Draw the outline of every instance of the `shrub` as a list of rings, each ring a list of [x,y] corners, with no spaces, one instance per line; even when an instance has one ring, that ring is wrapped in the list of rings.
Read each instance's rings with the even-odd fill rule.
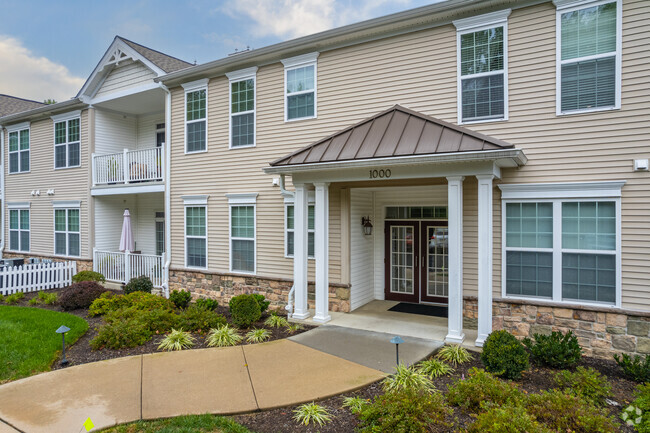
[[[151,293],[153,289],[153,284],[149,277],[143,275],[143,276],[133,278],[125,285],[124,290],[124,294],[129,294],[135,292],[140,292]]]
[[[361,412],[362,408],[370,402],[360,397],[345,397],[342,406],[349,409],[351,413],[357,415]]]
[[[241,328],[246,328],[260,319],[262,310],[254,295],[249,295],[245,294],[243,295],[235,296],[230,300],[229,305],[231,315],[233,323]]]
[[[173,290],[170,294],[169,298],[174,304],[177,308],[182,309],[186,308],[189,304],[191,300],[191,294],[189,291],[181,290],[182,291],[177,290]]]
[[[194,346],[194,337],[190,333],[180,330],[172,329],[170,333],[162,340],[158,347],[159,350],[176,351],[182,350]]]
[[[92,303],[103,294],[106,290],[105,288],[96,282],[90,281],[81,281],[83,282],[75,283],[62,290],[59,300],[61,308],[65,311],[89,308]]]
[[[50,293],[42,292],[42,291],[38,293],[38,298],[40,302],[42,302],[47,305],[52,305],[56,303],[58,299],[58,298],[57,294],[52,292]]]
[[[445,420],[453,411],[446,405],[442,394],[436,391],[431,393],[423,390],[409,389],[403,389],[398,391],[387,393],[378,397],[371,403],[363,405],[359,413],[360,422],[358,431],[367,433],[380,432],[396,432],[423,433],[433,431],[432,426],[449,428],[450,426]]]
[[[508,332],[504,330],[499,330],[491,333],[485,341],[481,355],[481,360],[485,366],[486,370],[496,375],[509,379],[517,379],[521,377],[521,373],[529,367],[529,356],[521,342]]]
[[[400,363],[395,369],[395,373],[385,378],[382,382],[382,386],[385,392],[393,392],[408,389],[420,390],[427,391],[433,389],[433,384],[427,375],[422,373],[412,366],[410,367]]]
[[[91,304],[89,308],[89,316],[94,316],[103,315],[109,312],[122,308],[132,307],[141,310],[151,310],[155,309],[166,310],[173,310],[174,306],[173,302],[161,296],[143,292],[135,292],[125,295],[115,295],[109,292],[102,295]]]
[[[4,295],[0,293],[0,303],[3,303],[5,301],[5,297]]]
[[[436,357],[454,366],[470,361],[472,358],[471,354],[464,348],[462,346],[454,344],[448,344],[441,348],[436,355]]]
[[[72,282],[77,283],[85,281],[102,282],[102,283],[106,281],[104,275],[100,274],[102,273],[86,270],[88,271],[81,271],[76,274],[72,277]]]
[[[144,325],[150,332],[161,333],[168,332],[173,328],[178,326],[179,321],[179,317],[170,310],[161,310],[157,309],[149,310],[140,310],[134,307],[124,307],[107,313],[104,318],[107,323],[112,323],[118,321],[135,320]]]
[[[526,411],[553,431],[579,433],[611,433],[619,431],[612,419],[606,415],[606,411],[577,396],[566,394],[558,390],[545,391],[540,394],[530,394],[526,401]]]
[[[213,347],[217,347],[234,346],[241,342],[242,338],[235,329],[227,325],[222,325],[215,328],[211,329],[206,339],[208,346]]]
[[[99,330],[98,334],[90,343],[92,350],[98,350],[103,348],[118,349],[140,346],[150,340],[152,336],[151,332],[144,323],[136,319],[130,319],[128,320],[119,320],[102,326]]]
[[[447,400],[451,405],[463,407],[471,411],[479,411],[482,409],[487,409],[493,405],[500,406],[507,404],[516,404],[520,402],[522,394],[514,384],[502,381],[482,369],[472,368],[469,372],[467,378],[458,380],[452,385],[448,387]]]
[[[645,432],[650,425],[644,422],[643,412],[640,408],[633,405],[629,405],[622,411],[620,416],[623,421],[628,425],[634,427],[638,431]]]
[[[294,419],[301,424],[308,425],[313,422],[321,426],[331,420],[331,417],[327,409],[313,402],[311,403],[300,405],[294,412]]]
[[[201,333],[206,332],[212,328],[216,328],[227,323],[226,319],[222,315],[218,314],[213,311],[198,307],[194,305],[187,308],[180,313],[179,322],[179,326],[188,331]]]
[[[616,353],[613,358],[622,369],[626,377],[627,377],[634,381],[642,383],[650,381],[650,356],[646,356],[643,358],[636,354],[633,359],[627,354],[623,353],[620,358]]]
[[[610,394],[611,390],[611,386],[605,377],[604,377],[597,371],[592,368],[586,368],[579,366],[574,373],[566,370],[558,372],[554,375],[554,379],[557,386],[565,392],[574,395],[582,397],[596,405],[601,406],[605,404],[605,400]]]
[[[268,330],[264,329],[253,329],[246,333],[246,341],[252,343],[260,343],[265,341],[270,338],[270,334]]]
[[[270,301],[267,301],[263,295],[259,294],[252,294],[251,296],[257,301],[260,307],[262,313],[266,311],[270,305]]]
[[[8,296],[7,297],[5,301],[7,305],[14,305],[16,304],[25,297],[24,293],[22,292],[17,292]]]
[[[32,306],[36,305],[40,303],[40,299],[39,301],[38,297],[34,297],[28,301],[28,305]]]
[[[631,420],[632,422],[640,433],[650,433],[650,383],[644,383],[646,384],[639,385],[635,394],[636,399],[632,403],[633,408],[631,416],[628,415],[628,420],[623,419],[629,425]],[[624,412],[631,413],[627,408]]]
[[[219,305],[218,301],[213,299],[201,298],[196,301],[196,305],[199,307],[210,310],[216,310]]]
[[[479,414],[474,423],[469,426],[468,433],[554,433],[542,424],[538,423],[524,408],[520,406],[507,405],[502,407],[492,407],[487,411]]]
[[[285,327],[289,325],[289,324],[286,318],[273,313],[265,320],[264,324],[267,326],[276,328]]]
[[[304,326],[300,324],[296,323],[291,323],[286,326],[287,333],[293,334],[299,330],[303,330],[304,328]]]
[[[418,367],[418,370],[422,373],[432,378],[436,378],[448,374],[453,373],[454,369],[448,365],[441,361],[437,359],[429,359],[421,362]]]
[[[529,338],[524,338],[523,343],[531,353],[533,360],[540,364],[549,366],[555,368],[567,368],[573,366],[578,363],[582,355],[582,351],[576,336],[570,331],[565,334],[555,331],[549,335],[533,334],[534,341]]]

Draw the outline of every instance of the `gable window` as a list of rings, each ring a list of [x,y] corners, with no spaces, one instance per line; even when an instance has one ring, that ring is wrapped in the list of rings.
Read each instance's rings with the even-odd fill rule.
[[[185,91],[185,153],[191,153],[202,152],[207,150],[207,79],[189,83],[183,84]]]
[[[9,173],[30,172],[30,132],[29,125],[25,124],[7,128],[9,135]]]
[[[255,124],[256,114],[255,109],[256,75],[257,67],[244,70],[228,73],[227,74],[230,84],[230,148],[250,147],[255,145]]]
[[[73,113],[66,113],[66,114],[52,117],[54,124],[54,156],[55,168],[63,168],[76,167],[80,166],[80,111]]]
[[[27,252],[30,250],[30,211],[27,204],[16,209],[11,209],[11,204],[8,204],[9,209],[9,250]]]
[[[54,225],[55,255],[72,256],[80,256],[80,208],[74,208],[70,209],[62,208],[55,208],[54,213]]]
[[[317,60],[319,53],[312,53],[283,60],[282,61],[285,67],[285,121],[313,118],[317,117],[316,103],[317,99],[316,93],[317,71]]]
[[[575,190],[562,184],[554,194],[554,185],[543,186],[533,185],[534,194],[529,185],[518,191],[518,185],[500,185],[504,202],[504,292],[505,296],[543,298],[555,301],[616,305],[620,305],[620,189],[623,182],[600,182],[585,186],[576,184]],[[562,198],[552,198],[556,193]]]
[[[559,42],[558,59],[558,100],[557,114],[603,109],[620,108],[620,1],[594,1],[571,9],[569,1],[556,0],[558,11],[557,25]]]
[[[286,257],[293,257],[294,253],[294,241],[295,237],[294,228],[294,204],[287,204],[286,207],[286,238],[285,236],[286,244],[285,252]],[[308,207],[308,258],[314,258],[315,252],[315,206],[311,203]]]
[[[454,21],[457,31],[458,59],[458,115],[459,123],[507,119],[507,20],[510,10],[506,10],[475,17]]]

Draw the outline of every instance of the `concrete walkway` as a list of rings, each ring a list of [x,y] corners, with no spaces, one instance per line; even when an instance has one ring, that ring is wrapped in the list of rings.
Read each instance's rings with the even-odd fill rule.
[[[84,431],[82,425],[89,416],[92,420],[96,431],[112,425],[143,419],[150,419],[188,414],[234,414],[274,408],[316,400],[359,388],[386,376],[382,372],[290,340],[278,340],[270,343],[224,348],[204,349],[134,356],[87,364],[37,375],[0,386],[0,433],[26,432],[31,433],[64,433]]]

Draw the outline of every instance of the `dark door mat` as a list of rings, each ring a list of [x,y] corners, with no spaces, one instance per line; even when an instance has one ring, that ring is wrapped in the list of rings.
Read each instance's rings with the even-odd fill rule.
[[[400,303],[387,310],[391,311],[423,315],[439,317],[448,317],[448,309],[447,307],[418,304],[404,303]]]

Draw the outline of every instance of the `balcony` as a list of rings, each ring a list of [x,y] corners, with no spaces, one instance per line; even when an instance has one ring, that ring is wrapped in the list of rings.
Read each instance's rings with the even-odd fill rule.
[[[99,155],[93,154],[92,158],[93,176],[93,186],[118,185],[123,185],[144,183],[151,182],[159,182],[164,180],[164,162],[163,147],[155,147],[139,150],[130,150],[126,149],[122,152],[116,153]]]
[[[164,272],[163,268],[165,260],[164,255],[148,255],[125,252],[100,251],[95,249],[93,253],[93,270],[102,274],[107,281],[116,282],[125,284],[129,282],[131,278],[143,276],[147,276],[156,288],[162,288],[164,281]]]

